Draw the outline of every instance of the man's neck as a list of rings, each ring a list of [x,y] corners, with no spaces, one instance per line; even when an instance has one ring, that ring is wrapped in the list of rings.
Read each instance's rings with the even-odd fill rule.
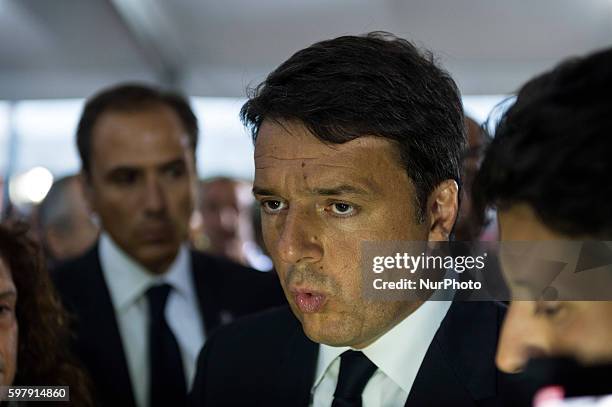
[[[114,247],[114,250],[118,251],[122,255],[134,263],[138,265],[147,272],[153,275],[161,275],[167,272],[172,264],[178,256],[180,250],[180,246],[172,256],[162,260],[147,262],[137,258],[123,248],[111,235],[104,231],[104,235]]]
[[[350,345],[351,348],[361,350],[372,344],[377,340],[388,332],[418,309],[423,303],[423,301],[415,301],[417,302],[412,302],[407,305],[406,309],[390,322],[390,324],[377,335],[363,342],[356,344]]]

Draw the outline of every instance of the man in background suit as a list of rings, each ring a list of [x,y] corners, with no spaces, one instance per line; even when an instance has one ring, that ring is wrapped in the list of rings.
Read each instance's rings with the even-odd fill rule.
[[[447,301],[375,301],[364,298],[360,262],[362,241],[448,241],[457,217],[461,153],[464,145],[464,121],[457,87],[451,78],[409,42],[382,32],[361,36],[347,36],[317,43],[293,55],[266,78],[242,109],[242,119],[251,126],[255,145],[255,195],[262,207],[263,235],[290,306],[247,318],[218,331],[201,351],[191,404],[211,406],[259,405],[264,406],[497,406],[500,374],[493,364],[501,311],[492,303],[454,303]]]
[[[189,219],[193,208],[193,184],[195,153],[198,132],[197,121],[186,99],[179,95],[144,86],[128,84],[102,91],[87,102],[78,126],[77,143],[82,162],[86,198],[101,222],[101,235],[93,250],[59,267],[53,276],[65,306],[75,315],[76,350],[93,379],[97,392],[98,405],[117,406],[151,406],[182,405],[194,374],[196,357],[207,335],[216,327],[237,317],[284,301],[274,274],[259,273],[225,260],[189,250],[186,243]]]

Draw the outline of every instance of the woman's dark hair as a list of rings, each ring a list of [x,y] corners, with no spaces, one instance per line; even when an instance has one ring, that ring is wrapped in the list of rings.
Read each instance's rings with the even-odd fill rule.
[[[40,248],[27,234],[28,226],[22,223],[1,223],[0,228],[0,256],[8,267],[17,292],[16,316],[19,329],[18,352],[18,363],[14,386],[69,386],[71,405],[80,406],[94,405],[91,398],[89,378],[80,367],[70,352],[69,347],[71,338],[66,314],[56,294],[45,266]],[[58,402],[58,405],[66,405],[66,402]]]
[[[345,36],[317,43],[296,53],[272,72],[263,83],[249,91],[249,99],[241,109],[241,118],[251,129],[254,141],[264,120],[294,120],[305,126],[311,133],[323,142],[339,144],[364,136],[376,136],[390,140],[397,145],[401,162],[416,189],[419,220],[423,220],[425,207],[429,195],[438,184],[447,179],[460,180],[460,159],[464,143],[464,128],[462,104],[455,83],[447,73],[436,66],[430,53],[421,51],[408,41],[384,32],[374,32],[361,36]]]
[[[581,59],[572,59],[533,79],[522,87],[514,104],[502,116],[474,184],[473,199],[481,208],[492,204],[502,209],[517,204],[527,204],[534,210],[545,225],[558,232],[572,236],[585,235],[607,239],[612,237],[612,212],[610,208],[612,187],[612,50],[606,50]]]

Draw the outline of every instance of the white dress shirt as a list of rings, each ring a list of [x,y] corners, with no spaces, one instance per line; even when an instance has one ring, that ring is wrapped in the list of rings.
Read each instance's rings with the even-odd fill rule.
[[[407,399],[422,362],[433,338],[451,305],[451,301],[427,301],[410,315],[367,347],[361,350],[378,368],[367,384],[362,394],[363,407],[403,406]],[[318,407],[329,407],[332,403],[340,366],[340,354],[351,348],[345,347],[334,347],[320,344],[315,380],[311,393],[311,406]]]
[[[106,232],[100,235],[99,253],[103,275],[109,290],[123,346],[136,403],[140,407],[147,407],[149,403],[149,359],[148,355],[149,341],[148,333],[149,313],[146,292],[151,286],[166,283],[172,287],[166,303],[165,314],[168,325],[175,336],[181,353],[188,390],[194,378],[197,357],[205,339],[198,303],[198,299],[193,283],[189,250],[185,246],[181,247],[177,256],[166,272],[160,275],[155,275],[149,272],[119,248]]]

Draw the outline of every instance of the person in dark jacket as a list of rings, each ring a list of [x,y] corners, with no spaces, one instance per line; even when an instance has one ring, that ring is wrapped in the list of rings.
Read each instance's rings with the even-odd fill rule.
[[[407,41],[386,33],[372,33],[361,36],[344,36],[315,44],[294,54],[266,77],[242,108],[242,119],[251,127],[255,146],[255,170],[254,193],[261,206],[263,237],[290,306],[245,319],[218,331],[208,342],[200,357],[191,401],[194,406],[460,406],[497,406],[501,376],[493,362],[502,310],[492,303],[408,300],[375,300],[364,295],[361,264],[363,242],[406,241],[448,241],[457,217],[461,158],[465,143],[463,110],[455,83],[428,55]]]

